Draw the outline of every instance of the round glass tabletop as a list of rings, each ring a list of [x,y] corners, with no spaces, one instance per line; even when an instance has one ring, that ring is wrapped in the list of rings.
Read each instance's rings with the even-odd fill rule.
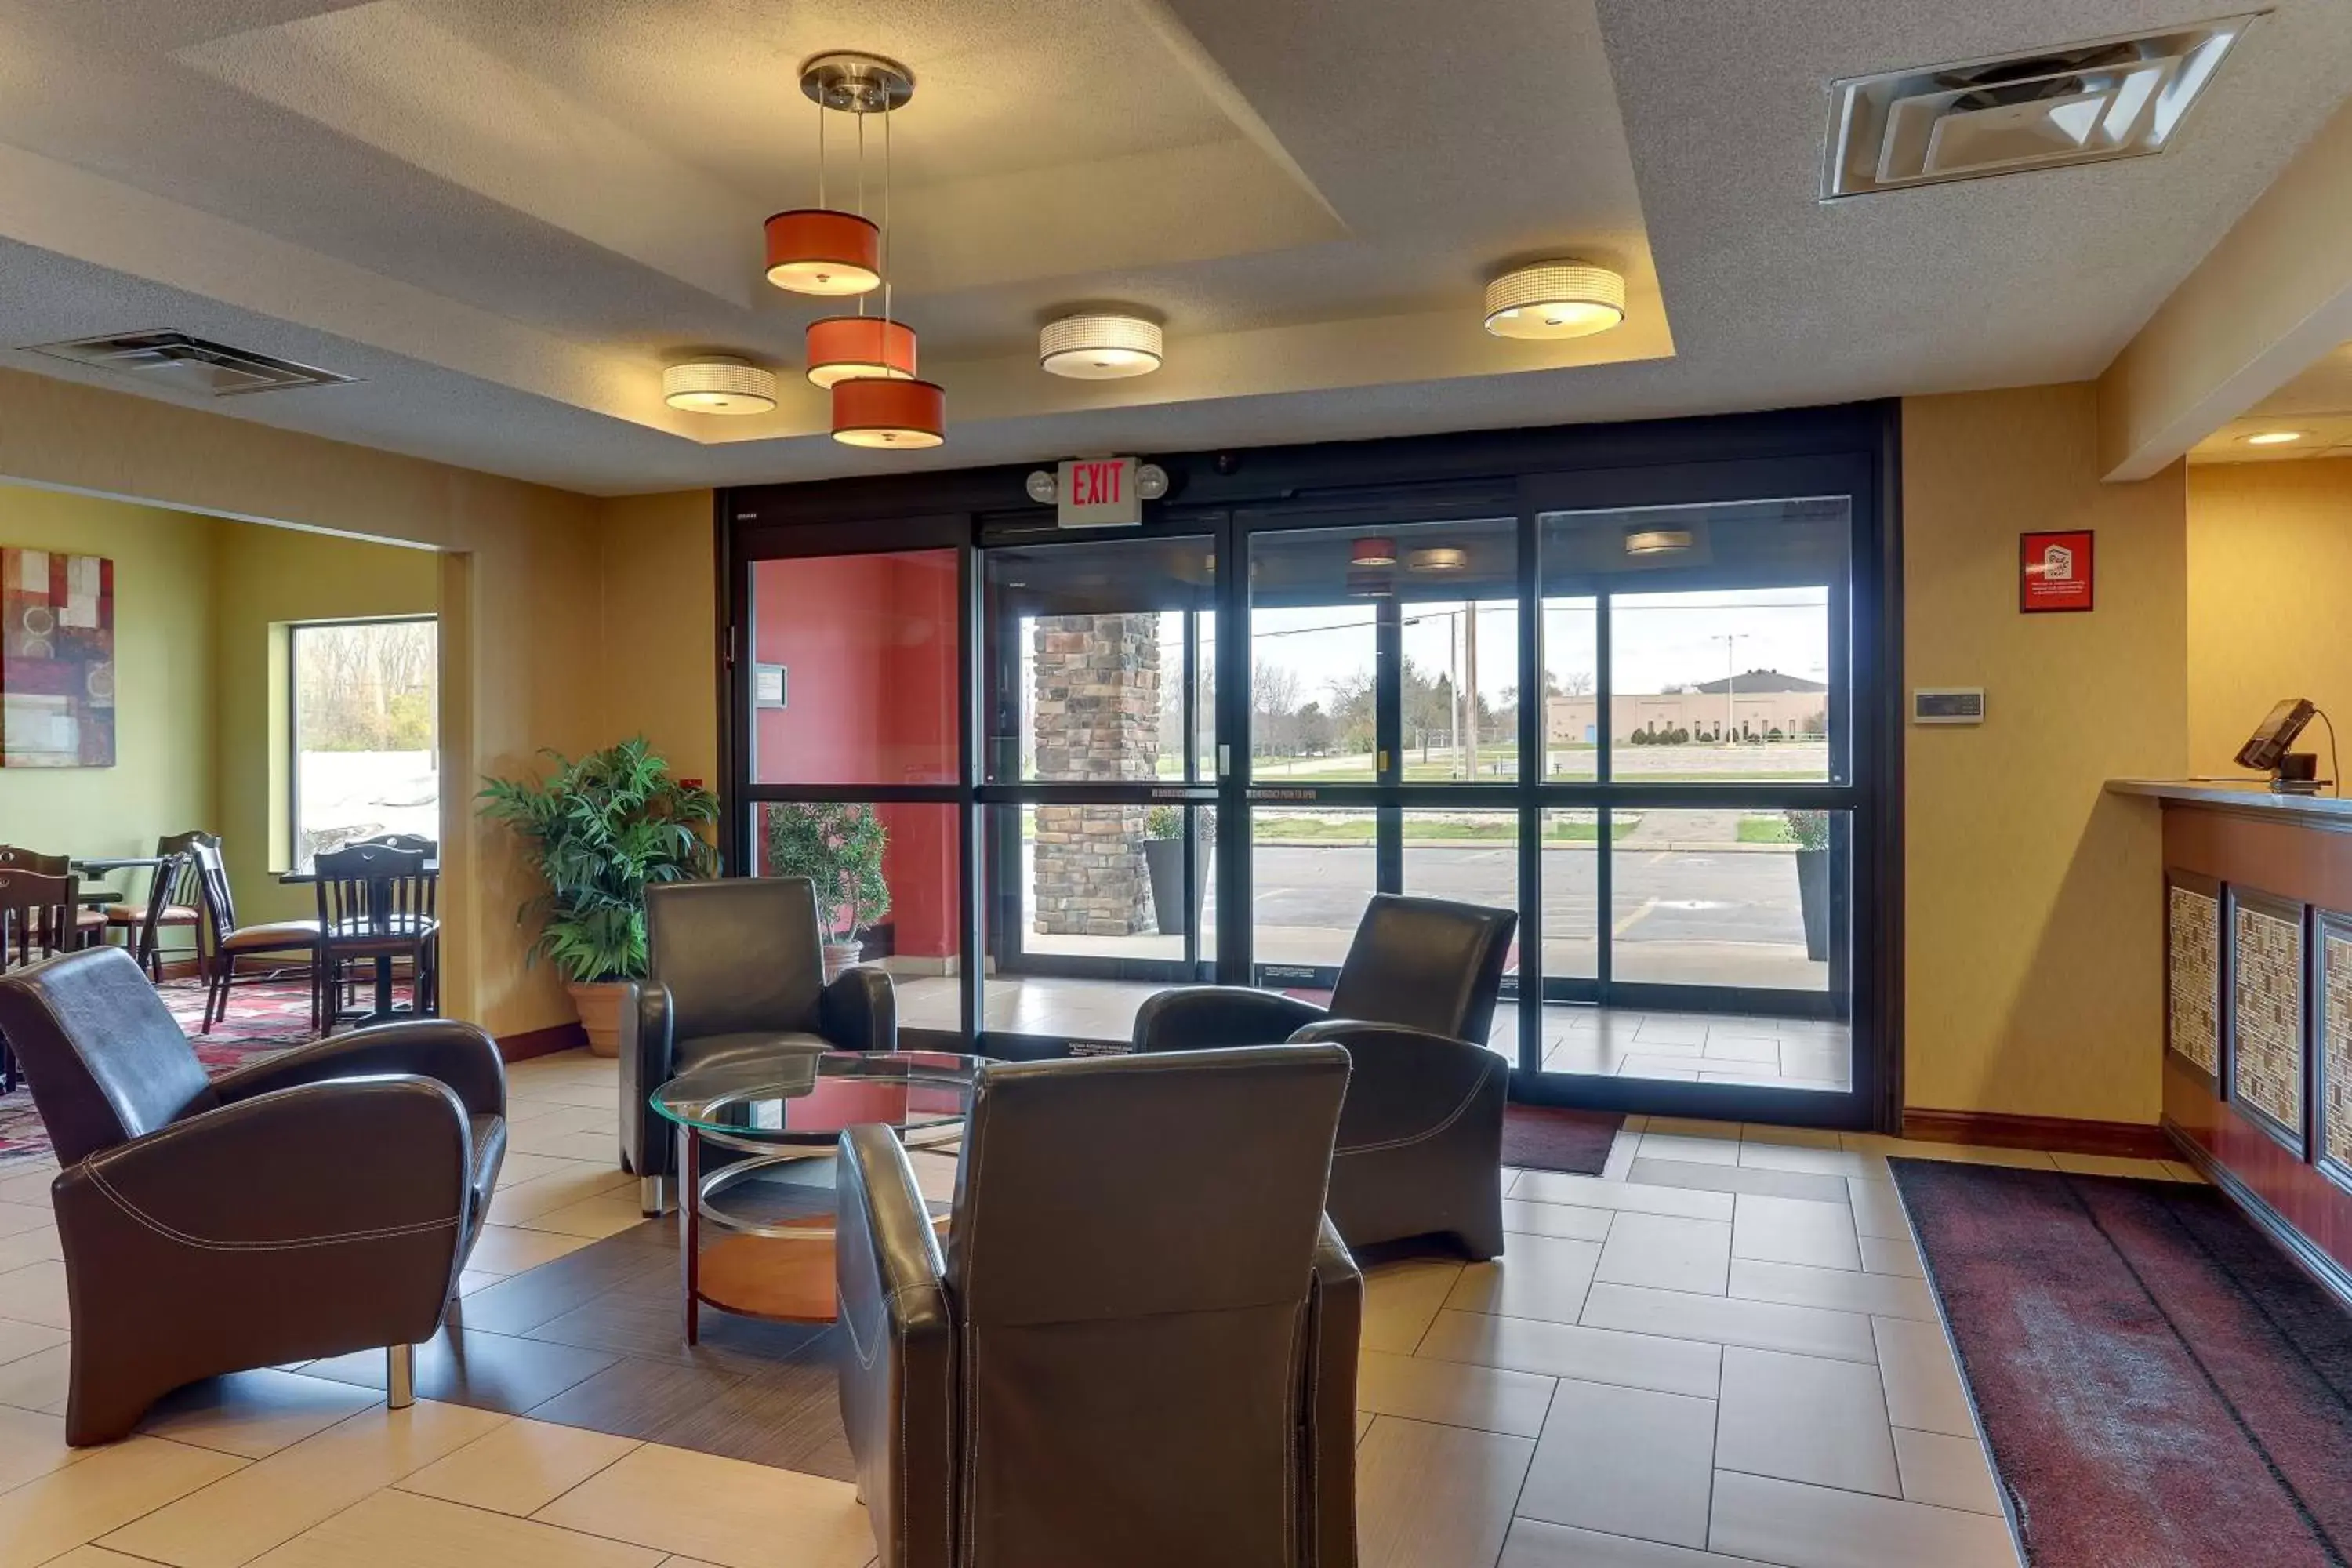
[[[650,1109],[673,1123],[741,1142],[782,1145],[830,1144],[851,1125],[880,1124],[905,1131],[960,1125],[969,1111],[977,1058],[939,1052],[809,1052],[781,1047],[775,1057],[687,1071],[648,1096]]]

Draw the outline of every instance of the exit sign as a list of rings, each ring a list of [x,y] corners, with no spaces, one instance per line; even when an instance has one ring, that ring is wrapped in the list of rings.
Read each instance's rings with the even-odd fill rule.
[[[1142,498],[1138,488],[1139,459],[1132,458],[1066,459],[1059,464],[1056,492],[1058,526],[1082,527],[1140,524]]]

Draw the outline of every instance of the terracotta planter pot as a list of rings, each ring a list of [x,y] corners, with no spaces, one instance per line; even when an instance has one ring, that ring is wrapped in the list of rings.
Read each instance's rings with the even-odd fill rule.
[[[626,982],[567,983],[567,989],[573,1001],[593,1055],[609,1058],[618,1056],[620,1010],[629,987]]]

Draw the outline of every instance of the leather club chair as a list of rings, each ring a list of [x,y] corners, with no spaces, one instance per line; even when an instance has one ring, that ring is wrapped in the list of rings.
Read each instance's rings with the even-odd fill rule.
[[[1380,893],[1366,909],[1326,1009],[1272,991],[1224,986],[1177,987],[1150,997],[1139,1007],[1131,1039],[1139,1053],[1284,1041],[1339,1043],[1348,1048],[1355,1067],[1338,1135],[1328,1207],[1334,1224],[1350,1247],[1424,1236],[1446,1236],[1475,1259],[1489,1259],[1504,1252],[1499,1173],[1509,1061],[1485,1047],[1517,919],[1511,910]]]
[[[488,1206],[506,1142],[504,1069],[493,1041],[473,1025],[441,1020],[383,1025],[297,1047],[212,1080],[129,950],[100,948],[58,957],[0,978],[0,1027],[18,1053],[62,1168],[50,1188],[68,1279],[72,1339],[66,1440],[78,1447],[125,1436],[156,1397],[204,1376],[385,1347],[391,1405],[411,1401],[411,1346],[434,1337]]]
[[[646,1098],[665,1082],[690,1069],[723,1067],[730,1058],[754,1061],[789,1049],[889,1051],[897,1047],[896,995],[887,973],[875,967],[855,966],[826,985],[813,883],[806,878],[733,878],[658,885],[646,889],[647,975],[621,1006],[619,1052],[621,1152],[624,1167],[640,1177],[642,1212],[657,1216],[663,1210],[665,1183],[677,1173],[673,1130],[648,1109]]]
[[[883,1568],[1354,1568],[1354,1389],[1363,1281],[1322,1211],[1330,1150],[1349,1068],[1344,1050],[1320,1046],[983,1065],[977,1079],[944,1255],[902,1146],[885,1128],[854,1127],[842,1137],[837,1203],[838,1372],[843,1419]]]

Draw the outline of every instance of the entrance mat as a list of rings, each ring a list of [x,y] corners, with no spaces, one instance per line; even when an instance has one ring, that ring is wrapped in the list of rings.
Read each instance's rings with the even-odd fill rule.
[[[1618,1113],[1511,1103],[1506,1109],[1502,1152],[1503,1163],[1507,1166],[1596,1176],[1602,1173],[1615,1135],[1624,1119]]]
[[[2038,1568],[2109,1568],[2122,1564],[2192,1568],[2319,1568],[2352,1558],[2352,1315],[2210,1186],[1898,1159],[1890,1160],[2032,1564]]]

